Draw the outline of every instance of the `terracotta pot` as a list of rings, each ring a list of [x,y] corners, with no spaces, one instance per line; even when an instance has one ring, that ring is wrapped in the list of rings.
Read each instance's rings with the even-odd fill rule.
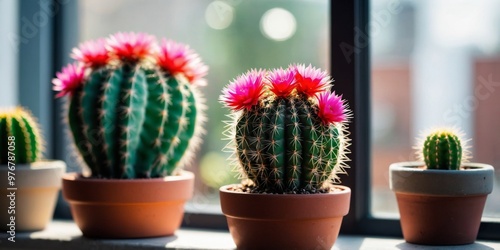
[[[457,245],[473,243],[477,236],[487,195],[493,191],[493,167],[485,164],[471,163],[463,164],[464,170],[427,170],[420,167],[426,165],[422,162],[402,162],[390,165],[390,181],[391,189],[395,192],[401,217],[401,224],[404,237],[407,242],[411,243],[429,245]]]
[[[53,216],[55,206],[61,185],[61,178],[65,171],[66,167],[65,163],[61,161],[41,161],[29,164],[16,164],[13,172],[15,175],[15,186],[10,186],[8,180],[8,169],[6,165],[0,166],[0,203],[0,223],[2,230],[10,230],[11,226],[6,225],[11,224],[10,217],[15,215],[15,220],[14,231],[32,231],[44,229]],[[13,187],[18,190],[6,190]]]
[[[194,176],[191,172],[184,171],[178,176],[170,176],[162,178],[144,179],[99,179],[85,178],[76,173],[66,174],[63,179],[63,196],[69,202],[73,218],[85,237],[104,238],[140,238],[172,235],[180,226],[183,216],[185,202],[193,196]]]
[[[222,211],[226,216],[229,229],[234,241],[239,249],[331,249],[338,235],[343,217],[349,212],[350,188],[343,186],[335,186],[339,191],[323,194],[252,194],[232,191],[237,185],[228,185],[220,188],[220,196]]]

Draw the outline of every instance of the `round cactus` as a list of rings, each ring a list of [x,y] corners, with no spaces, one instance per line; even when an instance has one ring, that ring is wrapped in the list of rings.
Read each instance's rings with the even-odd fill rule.
[[[6,110],[0,110],[0,164],[4,165],[9,162],[21,164],[35,162],[40,158],[43,144],[39,130],[39,126],[32,116],[30,112],[20,107]]]
[[[102,39],[83,43],[80,47],[73,50],[73,57],[80,63],[71,64],[64,68],[53,81],[55,90],[60,91],[59,96],[69,94],[68,120],[75,144],[84,160],[91,170],[94,177],[109,178],[143,178],[158,177],[175,174],[179,167],[192,158],[201,141],[199,137],[203,133],[204,113],[204,99],[197,89],[199,85],[203,85],[207,69],[196,54],[185,45],[164,39],[159,46],[154,37],[143,33],[117,33],[106,40]]]
[[[449,129],[437,129],[427,135],[423,143],[421,150],[421,157],[428,169],[437,169],[458,170],[461,166],[461,162],[466,160],[466,154],[463,153],[463,146],[458,134]]]
[[[328,90],[331,81],[325,72],[310,66],[293,65],[286,69],[278,69],[268,72],[261,70],[252,70],[240,76],[222,91],[221,101],[233,111],[235,123],[228,130],[232,142],[227,146],[234,151],[243,176],[252,181],[258,191],[263,191],[280,193],[304,190],[311,191],[327,188],[337,178],[337,174],[344,172],[348,141],[345,129],[347,114],[346,106],[341,98]]]

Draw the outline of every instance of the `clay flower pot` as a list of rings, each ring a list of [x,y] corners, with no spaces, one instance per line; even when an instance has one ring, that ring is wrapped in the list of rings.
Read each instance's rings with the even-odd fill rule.
[[[473,243],[477,236],[487,195],[492,192],[494,168],[490,165],[475,163],[468,163],[462,164],[462,170],[435,170],[423,169],[424,162],[403,162],[390,165],[390,181],[391,189],[395,192],[401,217],[401,224],[404,237],[407,242],[411,243],[429,245],[456,245]]]
[[[85,237],[104,238],[140,238],[172,235],[180,226],[183,216],[185,202],[192,197],[194,185],[194,174],[184,170],[181,175],[149,179],[102,179],[84,178],[80,174],[72,173],[66,174],[63,179],[63,196],[69,202],[73,218]]]
[[[331,249],[338,236],[343,216],[348,214],[351,190],[344,186],[335,186],[336,191],[323,194],[259,194],[247,193],[232,191],[238,185],[228,185],[220,188],[220,196],[222,211],[227,218],[229,229],[238,249]]]
[[[39,161],[29,164],[16,164],[13,172],[15,175],[14,186],[10,186],[8,180],[8,170],[7,166],[0,166],[0,203],[2,210],[0,214],[0,220],[3,230],[24,231],[43,230],[52,218],[59,191],[61,187],[61,180],[66,168],[66,163],[56,160],[54,161]],[[12,224],[10,218],[11,216],[15,216],[14,226],[7,224]],[[7,190],[7,188],[17,188],[17,190]]]

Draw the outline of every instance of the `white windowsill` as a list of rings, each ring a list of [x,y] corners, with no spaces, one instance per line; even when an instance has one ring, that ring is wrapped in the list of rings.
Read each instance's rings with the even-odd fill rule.
[[[175,236],[144,239],[133,239],[111,240],[89,239],[82,236],[80,231],[74,223],[70,221],[59,221],[55,220],[44,231],[25,233],[17,232],[15,243],[8,241],[5,233],[1,233],[0,244],[0,249],[51,249],[55,250],[62,249],[82,250],[97,249],[211,249],[235,249],[235,246],[229,233],[224,231],[216,231],[193,229],[184,229],[178,230]],[[333,249],[396,249],[400,250],[409,249],[472,249],[487,250],[500,249],[500,242],[494,242],[478,241],[472,245],[443,247],[436,248],[405,243],[403,239],[340,235]]]

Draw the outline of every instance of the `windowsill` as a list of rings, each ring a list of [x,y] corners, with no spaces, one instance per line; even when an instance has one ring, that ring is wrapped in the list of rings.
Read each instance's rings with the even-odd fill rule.
[[[152,249],[235,249],[235,246],[229,233],[225,231],[214,231],[195,229],[184,229],[178,230],[175,236],[144,239],[131,239],[109,240],[89,239],[82,236],[80,231],[74,223],[70,221],[54,221],[43,231],[27,233],[16,233],[16,243],[7,241],[7,235],[3,232],[0,242],[1,248],[18,249],[83,249]],[[429,247],[405,243],[403,239],[340,235],[333,249],[431,249]],[[500,242],[494,242],[478,241],[472,245],[444,247],[438,249],[500,249]]]

